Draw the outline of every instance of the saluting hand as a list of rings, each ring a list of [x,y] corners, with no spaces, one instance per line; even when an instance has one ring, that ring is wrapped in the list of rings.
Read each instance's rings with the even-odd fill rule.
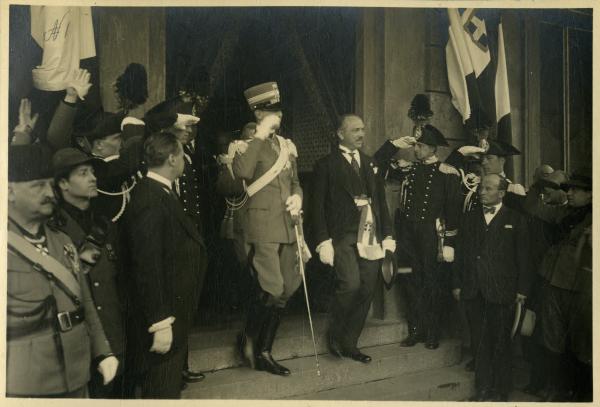
[[[399,138],[392,141],[391,141],[394,146],[400,149],[406,149],[411,147],[415,145],[417,141],[415,137],[411,136],[404,136]]]
[[[83,100],[89,91],[89,90],[92,85],[90,81],[91,74],[85,69],[79,69],[74,71],[73,75],[73,79],[67,84],[65,100],[72,103],[76,102],[78,97]]]

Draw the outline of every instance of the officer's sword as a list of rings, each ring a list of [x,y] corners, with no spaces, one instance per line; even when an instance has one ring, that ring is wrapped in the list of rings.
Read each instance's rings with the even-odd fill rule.
[[[306,280],[304,269],[303,252],[304,238],[300,239],[304,234],[300,232],[301,222],[301,212],[300,210],[296,216],[292,216],[294,223],[294,227],[297,245],[299,260],[299,266],[300,272],[302,279],[304,288],[305,300],[307,308],[313,346],[316,362],[317,372],[317,376],[320,376],[321,374],[315,338],[314,332],[314,328],[311,313]]]

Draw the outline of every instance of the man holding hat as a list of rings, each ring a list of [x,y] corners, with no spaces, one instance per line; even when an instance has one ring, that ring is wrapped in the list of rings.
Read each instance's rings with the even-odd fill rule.
[[[562,188],[567,192],[567,206],[560,211],[555,210],[553,218],[550,211],[532,213],[553,225],[552,244],[544,256],[538,271],[542,277],[541,300],[541,309],[539,315],[539,339],[546,351],[544,355],[544,366],[548,375],[548,384],[545,396],[548,401],[569,401],[568,394],[574,385],[591,381],[591,312],[587,312],[585,307],[581,307],[581,298],[587,294],[591,284],[591,246],[589,242],[592,222],[592,173],[590,168],[581,168],[572,173],[568,181],[562,184]],[[569,344],[577,357],[575,374],[561,370],[561,361]],[[574,380],[576,373],[582,376]],[[573,326],[575,322],[579,323],[578,327]]]
[[[86,397],[92,359],[99,361],[98,368],[106,385],[114,378],[118,365],[102,328],[75,246],[69,237],[52,226],[48,221],[54,209],[55,202],[49,152],[39,145],[9,146],[8,175],[8,244],[7,351],[6,392],[9,397]]]
[[[363,363],[370,363],[371,357],[361,352],[357,346],[379,279],[383,259],[387,251],[394,253],[395,247],[382,178],[378,177],[371,158],[361,152],[365,134],[363,121],[358,115],[348,114],[340,118],[337,131],[339,146],[315,164],[312,209],[317,245],[320,261],[334,267],[336,278],[335,296],[332,305],[328,335],[329,352],[338,357],[344,356]]]
[[[75,148],[64,148],[55,153],[52,160],[53,174],[58,197],[58,207],[52,222],[60,230],[69,236],[79,251],[80,259],[89,283],[97,312],[113,352],[121,362],[122,367],[125,342],[123,325],[124,301],[124,291],[117,251],[119,246],[115,225],[91,210],[91,202],[98,196],[95,172],[95,168],[104,163]],[[108,385],[104,385],[100,375],[96,372],[97,360],[92,366],[89,390],[92,398],[115,398],[122,397],[121,379],[114,380]]]
[[[287,376],[291,372],[272,358],[271,350],[279,325],[282,311],[291,297],[300,285],[301,279],[296,262],[298,257],[293,216],[297,218],[302,207],[302,190],[299,184],[296,160],[298,155],[295,146],[291,141],[278,135],[282,114],[278,84],[272,81],[251,87],[243,93],[256,119],[257,127],[254,136],[233,159],[232,167],[234,176],[246,182],[248,198],[243,228],[245,242],[251,246],[250,261],[259,286],[255,303],[250,306],[245,330],[241,336],[239,346],[243,357],[252,367],[278,375]]]
[[[528,228],[525,218],[518,212],[509,208],[502,202],[508,187],[508,182],[498,174],[488,174],[483,176],[478,192],[482,208],[466,213],[460,223],[453,274],[453,294],[456,300],[464,301],[472,334],[471,340],[474,345],[475,369],[475,383],[476,393],[472,401],[506,401],[512,385],[511,365],[512,361],[511,330],[515,314],[515,306],[522,307],[529,292],[532,275]]]
[[[458,171],[450,165],[439,162],[436,153],[438,146],[449,146],[442,133],[434,127],[428,124],[423,127],[419,140],[409,135],[386,143],[375,153],[375,160],[380,163],[386,163],[400,149],[407,149],[414,146],[414,152],[417,162],[411,165],[390,170],[388,176],[401,182],[400,206],[396,215],[398,249],[397,254],[399,266],[409,266],[413,271],[404,275],[408,309],[407,318],[409,326],[409,336],[402,342],[402,346],[412,346],[424,340],[427,349],[436,349],[439,345],[439,324],[442,311],[444,263],[452,262],[454,257],[454,245],[460,212],[460,180]]]

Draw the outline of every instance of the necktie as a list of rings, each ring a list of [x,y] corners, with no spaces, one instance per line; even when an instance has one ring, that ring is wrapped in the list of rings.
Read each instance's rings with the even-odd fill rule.
[[[350,152],[348,153],[351,157],[351,161],[350,163],[352,167],[357,174],[360,174],[360,167],[357,160],[356,159],[356,155],[355,157],[356,152]]]
[[[493,215],[494,213],[495,215],[496,207],[494,206],[489,207],[487,206],[483,206],[483,208],[484,214],[488,214],[488,213]]]

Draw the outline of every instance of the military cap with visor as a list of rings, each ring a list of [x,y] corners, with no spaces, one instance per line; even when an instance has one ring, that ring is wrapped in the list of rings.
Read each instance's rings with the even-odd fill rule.
[[[250,108],[253,112],[255,110],[280,111],[281,109],[281,100],[278,86],[276,82],[268,82],[256,85],[249,88],[244,91],[244,95]]]

